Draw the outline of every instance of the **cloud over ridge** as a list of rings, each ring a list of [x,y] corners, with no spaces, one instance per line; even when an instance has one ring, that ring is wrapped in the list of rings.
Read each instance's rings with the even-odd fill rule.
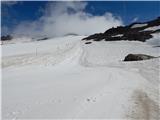
[[[107,29],[124,24],[120,18],[120,17],[115,16],[111,13],[107,12],[104,14],[100,16],[91,14],[86,12],[85,9],[87,7],[87,3],[85,2],[49,2],[43,11],[44,13],[42,17],[41,16],[38,20],[31,22],[27,22],[29,21],[22,22],[14,29],[13,34],[15,35],[19,35],[38,36],[42,35],[53,36],[62,36],[71,33],[73,33],[81,35],[89,35],[98,32],[103,32]]]

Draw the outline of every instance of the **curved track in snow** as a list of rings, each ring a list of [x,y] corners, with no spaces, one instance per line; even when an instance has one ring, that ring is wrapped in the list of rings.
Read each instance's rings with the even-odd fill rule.
[[[16,44],[3,46],[3,56],[2,63],[3,67],[2,72],[3,77],[2,80],[2,117],[9,119],[42,119],[75,118],[87,118],[91,119],[95,118],[98,119],[102,118],[107,119],[120,119],[124,118],[131,119],[158,119],[159,111],[158,99],[159,69],[159,58],[145,61],[124,63],[122,60],[127,53],[144,53],[157,56],[159,55],[158,49],[144,43],[138,42],[129,42],[125,41],[115,42],[97,42],[87,45],[82,41],[79,40],[83,37],[65,37],[52,40],[37,42],[20,44]]]

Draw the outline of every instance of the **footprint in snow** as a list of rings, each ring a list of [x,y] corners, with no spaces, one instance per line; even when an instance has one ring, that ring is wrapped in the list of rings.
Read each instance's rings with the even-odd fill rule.
[[[94,98],[88,98],[86,99],[88,103],[89,102],[96,102],[96,97]]]

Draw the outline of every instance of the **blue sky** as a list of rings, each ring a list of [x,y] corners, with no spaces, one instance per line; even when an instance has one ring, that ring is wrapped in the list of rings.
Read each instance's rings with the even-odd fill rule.
[[[120,16],[124,24],[129,24],[135,21],[141,22],[151,20],[159,16],[160,16],[160,1],[142,1],[144,2],[136,1],[133,2],[129,1],[100,1],[102,2],[96,1],[89,1],[91,2],[87,2],[87,5],[84,10],[87,13],[89,13],[95,16],[99,15],[100,16],[108,12],[112,13],[115,16]],[[1,16],[2,34],[7,34],[5,33],[10,32],[20,23],[26,21],[30,21],[30,22],[38,20],[40,17],[44,15],[44,11],[46,6],[48,3],[47,1],[25,1],[21,2],[14,2],[10,4],[11,3],[2,3],[1,10]],[[7,28],[7,30],[3,32],[3,28]],[[55,3],[56,5],[56,2],[52,2],[53,4]]]

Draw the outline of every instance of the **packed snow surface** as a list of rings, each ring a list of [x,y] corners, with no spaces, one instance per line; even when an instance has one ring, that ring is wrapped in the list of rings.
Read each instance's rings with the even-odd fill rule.
[[[9,44],[2,45],[2,117],[8,119],[62,119],[66,118],[71,119],[81,118],[98,119],[104,118],[105,119],[122,119],[126,118],[149,119],[158,119],[159,111],[158,89],[159,85],[159,58],[152,59],[143,61],[127,62],[122,61],[126,55],[131,53],[146,54],[155,56],[159,56],[159,47],[153,47],[153,44],[134,41],[105,41],[97,42],[95,41],[90,44],[83,44],[86,42],[80,40],[86,36],[69,36],[65,37],[61,37],[42,41],[25,43]]]

